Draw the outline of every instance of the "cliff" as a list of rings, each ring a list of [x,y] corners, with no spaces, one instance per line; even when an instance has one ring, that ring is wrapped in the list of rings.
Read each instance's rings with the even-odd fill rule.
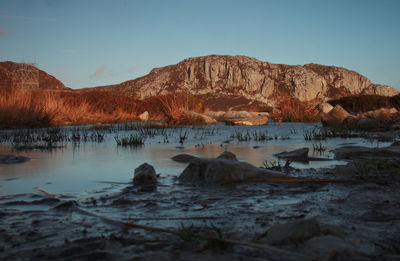
[[[128,94],[141,99],[152,96],[180,91],[185,91],[203,98],[212,109],[242,109],[252,107],[273,106],[277,102],[287,98],[296,98],[304,102],[315,100],[325,101],[351,95],[368,94],[375,94],[389,96],[395,95],[399,92],[388,86],[372,84],[369,79],[356,72],[339,67],[314,64],[297,65],[274,64],[243,56],[233,56],[212,55],[202,57],[188,58],[177,64],[153,69],[148,75],[112,86],[97,87],[97,89]]]
[[[18,63],[8,61],[4,62],[0,62],[0,87],[3,89],[10,89],[15,90],[19,89],[28,90],[70,90],[69,88],[65,87],[63,83],[54,77],[41,70],[34,66],[30,64],[24,63]]]

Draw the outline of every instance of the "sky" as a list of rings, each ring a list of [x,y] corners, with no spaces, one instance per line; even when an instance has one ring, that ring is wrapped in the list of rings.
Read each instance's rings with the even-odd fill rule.
[[[244,55],[272,63],[299,64],[315,63],[342,67],[356,71],[369,78],[373,83],[386,84],[400,90],[400,1],[396,0],[334,0],[250,0],[246,1],[226,0],[91,0],[0,0],[0,61],[37,63],[38,67],[59,79],[67,86],[74,89],[120,83],[145,75],[153,68],[175,64],[186,58],[213,54],[232,55]]]

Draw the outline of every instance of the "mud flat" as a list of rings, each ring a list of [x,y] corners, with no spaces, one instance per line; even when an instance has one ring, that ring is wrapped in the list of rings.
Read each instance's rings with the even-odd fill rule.
[[[179,178],[166,176],[159,179],[172,179],[168,186],[159,182],[157,186],[141,186],[125,185],[119,192],[95,195],[87,198],[79,198],[69,195],[56,194],[40,189],[35,193],[0,197],[0,259],[5,260],[95,260],[107,259],[132,260],[351,260],[400,260],[400,193],[400,167],[396,163],[399,159],[395,151],[399,150],[398,143],[379,151],[393,151],[389,155],[379,152],[380,159],[372,162],[368,157],[368,166],[362,166],[363,160],[356,148],[339,148],[335,155],[346,155],[349,164],[326,169],[290,169],[285,175],[299,179],[306,179],[310,182],[238,182],[227,185],[205,183],[185,185],[179,182]],[[374,148],[357,148],[368,156],[376,152]],[[313,182],[313,180],[326,180],[326,182]]]

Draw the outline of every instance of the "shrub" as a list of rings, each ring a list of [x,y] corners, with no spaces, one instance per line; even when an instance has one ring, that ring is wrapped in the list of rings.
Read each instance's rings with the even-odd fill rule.
[[[319,114],[318,116],[318,111],[314,109],[314,104],[310,102],[301,102],[300,100],[293,98],[289,98],[279,102],[276,107],[275,111],[271,115],[273,119],[288,122],[315,122],[320,121]]]

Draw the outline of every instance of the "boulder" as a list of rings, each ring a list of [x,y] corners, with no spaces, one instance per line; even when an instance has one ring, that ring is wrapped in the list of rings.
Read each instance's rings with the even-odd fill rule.
[[[330,104],[325,102],[326,103],[321,103],[316,106],[318,107],[316,107],[319,112],[320,115],[323,115],[329,113],[333,108],[334,107]]]
[[[321,120],[324,126],[333,126],[342,124],[345,119],[350,116],[351,116],[342,106],[338,105],[336,105],[329,113],[322,115]]]
[[[308,160],[309,156],[308,158],[309,148],[307,147],[303,147],[305,148],[297,149],[292,151],[286,152],[287,151],[283,152],[273,155],[279,158],[297,160]]]
[[[237,161],[236,155],[231,152],[228,151],[224,151],[224,152],[220,154],[217,158],[218,159],[234,160]]]
[[[305,219],[303,220],[298,220],[282,224],[275,224],[268,230],[266,239],[267,243],[274,245],[281,245],[296,244],[301,243],[309,239],[320,235],[321,231],[320,226],[317,220],[313,219]]]
[[[247,181],[258,178],[286,178],[285,174],[275,171],[259,168],[248,163],[235,160],[233,160],[233,154],[229,152],[230,153],[224,153],[220,156],[221,158],[214,159],[206,158],[194,158],[180,175],[179,179],[182,183],[203,184],[224,184]]]
[[[0,164],[11,164],[22,163],[26,162],[30,160],[30,158],[22,156],[17,156],[9,154],[1,154],[0,157]]]
[[[216,120],[204,114],[199,113],[197,112],[191,111],[185,110],[187,111],[183,111],[185,115],[189,117],[194,119],[196,118],[201,119],[203,120],[205,124],[216,124],[217,122]]]
[[[149,119],[149,113],[150,112],[146,111],[144,112],[138,116],[141,121],[148,121]]]
[[[133,181],[134,185],[140,185],[153,184],[157,183],[157,176],[155,170],[153,166],[146,163],[144,163],[135,169]]]

